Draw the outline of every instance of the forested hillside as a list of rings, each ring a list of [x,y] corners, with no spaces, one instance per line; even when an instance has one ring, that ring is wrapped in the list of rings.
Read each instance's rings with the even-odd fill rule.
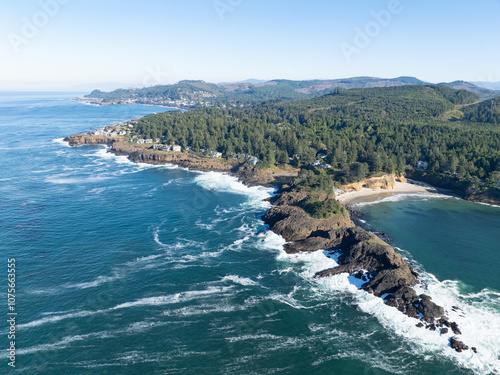
[[[500,124],[500,97],[498,97],[493,99],[484,101],[480,103],[473,105],[467,107],[462,110],[464,114],[464,119],[474,122],[490,124],[497,125],[495,124]]]
[[[480,181],[492,186],[496,185],[500,169],[500,127],[491,126],[486,129],[476,122],[444,121],[442,115],[454,109],[477,101],[478,95],[465,91],[461,91],[438,85],[393,87],[344,90],[338,89],[328,95],[302,101],[272,101],[237,109],[205,108],[182,113],[169,112],[144,117],[135,128],[136,135],[147,138],[165,138],[165,143],[177,143],[184,147],[191,146],[195,152],[202,148],[219,151],[227,158],[234,153],[244,153],[258,157],[262,166],[290,163],[294,165],[307,167],[317,159],[318,153],[327,154],[323,161],[331,166],[325,172],[341,183],[356,181],[380,173],[404,173],[406,166],[416,166],[419,160],[429,162],[428,171],[432,173],[444,173],[463,179]]]
[[[199,81],[184,81],[171,85],[160,85],[142,88],[121,89],[110,92],[95,90],[85,98],[102,100],[103,103],[117,103],[130,100],[140,103],[150,103],[169,104],[162,102],[176,101],[185,106],[223,106],[228,104],[235,105],[246,105],[256,102],[275,99],[282,100],[302,100],[327,94],[336,89],[371,88],[394,87],[412,85],[427,85],[426,83],[413,77],[401,77],[389,79],[370,77],[355,77],[346,79],[297,81],[289,80],[275,80],[259,83],[242,82],[238,83],[216,84]],[[492,97],[500,94],[500,92],[481,88],[463,81],[441,84],[441,85],[476,93],[483,99]]]

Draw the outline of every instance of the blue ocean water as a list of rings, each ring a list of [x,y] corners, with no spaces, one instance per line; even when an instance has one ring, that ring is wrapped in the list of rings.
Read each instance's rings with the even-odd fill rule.
[[[432,263],[443,258],[421,256],[409,246],[404,235],[391,234],[407,258],[419,268],[427,284],[419,287],[448,309],[456,305],[462,309],[449,315],[460,323],[467,343],[478,348],[478,354],[453,352],[447,345],[447,337],[415,327],[415,321],[384,305],[381,300],[358,290],[345,274],[323,280],[312,279],[315,272],[336,264],[321,252],[289,256],[282,251],[283,239],[265,229],[260,217],[270,205],[263,200],[274,192],[270,188],[247,188],[231,177],[217,173],[196,173],[169,166],[138,165],[106,153],[105,146],[69,147],[61,141],[63,137],[167,109],[158,107],[131,105],[94,107],[70,100],[76,94],[0,93],[0,157],[3,165],[0,180],[0,251],[6,282],[7,258],[16,258],[17,284],[16,369],[10,369],[5,351],[0,356],[1,373],[40,374],[439,374],[499,373],[500,309],[496,275],[484,274],[484,267],[472,268],[461,256],[472,250],[455,247],[458,255],[436,269]],[[497,208],[472,205],[463,208],[480,227],[498,216]],[[461,263],[470,275],[438,270]],[[7,287],[0,289],[1,306],[7,318]],[[413,201],[425,221],[435,213]],[[489,253],[494,253],[498,242],[484,243]],[[9,342],[5,333],[0,340],[6,350]],[[444,240],[434,252],[439,253],[448,243]],[[466,220],[455,225],[470,226]],[[455,206],[466,203],[454,199]]]

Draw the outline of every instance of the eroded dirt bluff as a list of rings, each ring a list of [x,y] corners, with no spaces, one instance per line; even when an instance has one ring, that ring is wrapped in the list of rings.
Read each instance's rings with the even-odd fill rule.
[[[375,235],[356,226],[348,216],[335,216],[325,219],[314,219],[296,204],[307,197],[309,193],[285,185],[280,190],[278,195],[269,200],[274,205],[263,217],[264,221],[269,225],[271,230],[285,238],[287,242],[284,249],[287,253],[310,252],[320,250],[324,250],[330,253],[338,253],[338,267],[327,269],[317,273],[315,277],[326,277],[346,273],[363,281],[361,289],[380,297],[384,297],[385,303],[396,308],[408,316],[422,320],[417,324],[434,331],[440,327],[447,333],[449,327],[457,334],[461,333],[456,323],[451,322],[445,317],[443,307],[436,305],[427,294],[417,295],[413,287],[417,282],[418,275],[394,248],[383,241]]]
[[[376,190],[381,189],[385,189],[390,190],[395,188],[397,182],[407,182],[406,177],[399,177],[392,175],[386,175],[379,177],[374,177],[357,182],[352,184],[344,185],[340,187],[341,190],[350,191],[359,191],[363,188],[375,189]]]

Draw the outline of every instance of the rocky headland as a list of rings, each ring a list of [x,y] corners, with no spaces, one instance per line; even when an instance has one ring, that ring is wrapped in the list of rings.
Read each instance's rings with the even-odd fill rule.
[[[318,272],[315,277],[328,277],[346,273],[363,281],[361,289],[383,299],[386,304],[392,306],[408,316],[416,319],[416,325],[445,335],[450,330],[457,335],[462,334],[457,324],[448,320],[442,307],[434,303],[430,297],[424,294],[418,295],[413,288],[418,283],[418,275],[394,248],[372,233],[368,232],[355,224],[347,210],[344,215],[333,215],[327,218],[314,218],[305,211],[302,204],[310,194],[307,190],[281,183],[277,194],[269,200],[273,206],[263,216],[264,221],[272,231],[282,236],[287,242],[284,249],[287,253],[310,252],[321,250],[331,253],[337,253],[339,266]],[[192,170],[225,172],[236,176],[246,185],[276,186],[275,174],[270,170],[265,170],[235,160],[227,161],[211,158],[203,158],[196,155],[180,152],[165,152],[149,149],[141,145],[136,145],[124,142],[125,138],[78,134],[64,139],[70,146],[89,145],[106,145],[112,148],[108,151],[119,156],[125,156],[137,163],[162,164],[172,164]],[[383,177],[366,180],[348,187],[357,190],[367,186],[378,189],[390,189],[396,180],[394,176]],[[450,339],[450,346],[458,352],[469,348],[455,337]],[[333,199],[327,193],[318,199]]]

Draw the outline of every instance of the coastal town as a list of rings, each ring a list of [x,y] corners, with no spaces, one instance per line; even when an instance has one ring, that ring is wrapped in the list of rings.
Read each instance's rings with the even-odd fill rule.
[[[180,145],[176,144],[167,144],[165,135],[161,138],[141,138],[137,135],[133,135],[133,130],[139,119],[135,119],[130,121],[124,122],[117,125],[109,125],[103,128],[87,131],[88,136],[101,136],[113,138],[116,137],[120,137],[120,140],[127,142],[131,144],[142,145],[152,150],[163,152],[185,152],[194,154],[198,156],[219,159],[223,158],[223,153],[203,147],[195,150],[189,145],[184,148]],[[226,157],[230,159],[243,161],[254,166],[258,164],[259,160],[257,157],[243,153],[232,153]],[[329,166],[323,163],[319,166],[325,168]]]

